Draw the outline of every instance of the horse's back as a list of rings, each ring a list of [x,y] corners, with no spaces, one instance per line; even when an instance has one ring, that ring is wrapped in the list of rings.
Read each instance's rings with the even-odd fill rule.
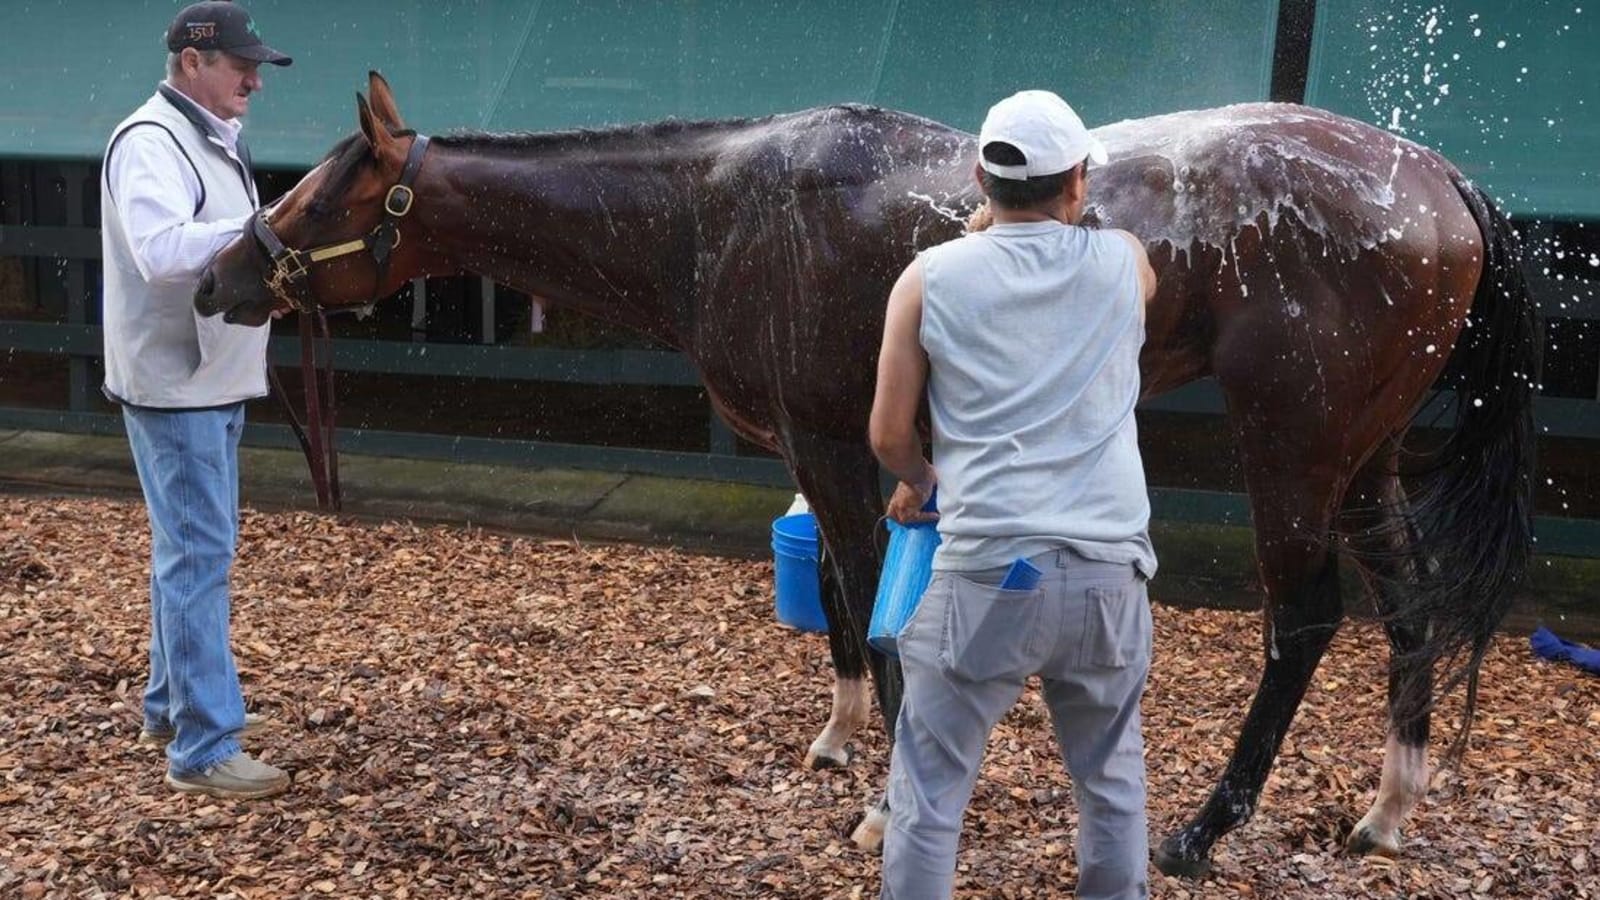
[[[1129,229],[1147,242],[1161,282],[1150,308],[1144,357],[1147,390],[1159,392],[1211,373],[1250,410],[1308,410],[1329,422],[1338,419],[1315,411],[1365,409],[1386,391],[1414,399],[1436,376],[1467,314],[1482,268],[1483,238],[1464,195],[1473,189],[1457,169],[1432,150],[1377,128],[1327,112],[1290,104],[1249,104],[1120,123],[1098,130],[1113,161],[1091,179],[1091,210],[1103,224]]]
[[[720,138],[712,181],[733,181],[743,184],[763,183],[794,190],[835,189],[870,186],[901,171],[914,170],[925,178],[935,170],[958,164],[971,149],[972,138],[969,134],[915,114],[860,104],[844,104],[809,109],[759,120]]]
[[[1113,161],[1092,174],[1090,210],[1102,224],[1128,229],[1152,245],[1164,242],[1180,253],[1192,250],[1227,250],[1243,229],[1272,229],[1287,220],[1330,254],[1345,259],[1427,229],[1440,215],[1467,212],[1456,187],[1461,175],[1436,152],[1378,128],[1322,110],[1293,104],[1255,103],[1130,120],[1096,129]]]

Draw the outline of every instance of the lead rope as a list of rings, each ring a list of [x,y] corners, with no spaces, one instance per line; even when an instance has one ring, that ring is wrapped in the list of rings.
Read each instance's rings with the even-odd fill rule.
[[[330,510],[338,513],[342,508],[342,491],[339,477],[337,449],[335,443],[337,408],[331,332],[325,311],[319,308],[316,313],[321,332],[323,363],[320,369],[322,381],[323,413],[325,433],[325,491],[329,499]]]
[[[306,414],[304,425],[288,396],[275,367],[268,367],[271,384],[306,459],[320,510],[338,512],[342,506],[342,492],[338,477],[336,449],[334,443],[336,406],[334,395],[331,337],[325,315],[319,310],[314,321],[310,315],[301,312],[299,324],[301,352],[300,367]],[[319,332],[324,345],[323,362],[319,367],[317,357]]]

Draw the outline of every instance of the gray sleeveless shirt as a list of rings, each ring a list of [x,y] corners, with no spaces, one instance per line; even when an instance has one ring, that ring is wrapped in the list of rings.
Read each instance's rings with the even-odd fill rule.
[[[1140,390],[1138,359],[1144,336],[1141,295],[1133,249],[1118,234],[1047,222],[998,225],[922,252],[924,288],[920,340],[929,360],[928,397],[933,429],[933,462],[938,472],[941,545],[934,560],[935,570],[968,571],[1010,564],[1013,559],[1065,546],[1091,559],[1131,563],[1150,578],[1157,563],[1148,536],[1149,505],[1133,414]]]

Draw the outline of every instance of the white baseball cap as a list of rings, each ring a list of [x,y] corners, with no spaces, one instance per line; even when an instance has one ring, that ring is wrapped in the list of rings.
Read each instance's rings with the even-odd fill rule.
[[[980,164],[985,170],[1001,178],[1021,180],[1068,171],[1086,158],[1098,165],[1106,164],[1107,154],[1101,142],[1092,136],[1072,108],[1055,93],[1045,90],[1024,90],[1002,100],[990,108],[979,133]],[[1019,165],[1001,165],[984,158],[981,149],[994,142],[1003,142],[1014,146],[1023,154],[1025,162]]]

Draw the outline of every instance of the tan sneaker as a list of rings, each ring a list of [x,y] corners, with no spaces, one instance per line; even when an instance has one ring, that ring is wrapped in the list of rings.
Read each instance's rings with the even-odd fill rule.
[[[181,793],[203,794],[222,799],[254,799],[267,797],[282,793],[288,788],[290,781],[288,772],[260,761],[241,751],[219,764],[201,772],[178,776],[169,771],[164,778],[168,786]]]
[[[175,737],[175,731],[169,728],[165,729],[153,729],[149,727],[143,727],[137,739],[137,744],[163,747]],[[246,713],[244,726],[238,733],[237,737],[242,739],[253,735],[270,726],[270,720],[264,716],[253,713]]]

